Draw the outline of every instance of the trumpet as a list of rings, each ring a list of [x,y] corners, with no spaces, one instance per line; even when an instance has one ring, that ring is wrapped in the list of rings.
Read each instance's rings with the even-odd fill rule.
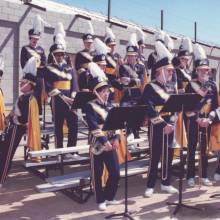
[[[98,141],[96,137],[93,137],[91,143],[91,150],[92,154],[96,155],[100,155],[101,154],[105,151],[106,151],[106,149],[105,145],[104,145],[99,141]],[[108,140],[109,140],[111,144],[113,144],[115,132],[113,131],[108,131],[107,134]]]

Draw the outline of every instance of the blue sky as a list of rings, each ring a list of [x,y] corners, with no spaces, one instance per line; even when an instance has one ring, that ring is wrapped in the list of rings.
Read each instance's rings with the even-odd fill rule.
[[[125,20],[128,20],[147,27],[154,27],[152,28],[160,27],[160,10],[163,9],[164,11],[164,30],[172,33],[176,33],[188,36],[194,38],[194,22],[197,21],[197,38],[203,41],[214,43],[220,45],[220,1],[218,0],[147,0],[111,0],[112,4],[111,15]],[[107,4],[108,0],[53,0],[55,1],[81,8],[86,9],[93,11],[100,12],[105,15],[107,15]]]

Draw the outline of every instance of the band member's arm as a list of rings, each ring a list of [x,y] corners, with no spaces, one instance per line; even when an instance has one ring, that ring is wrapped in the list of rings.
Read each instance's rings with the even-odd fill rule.
[[[22,95],[22,96],[19,97],[15,104],[13,111],[13,116],[12,114],[13,121],[17,124],[26,124],[28,120],[29,108],[29,98],[31,97],[27,96]]]
[[[41,60],[40,68],[42,68],[46,66],[47,60],[45,53],[45,51],[43,49],[42,47]]]
[[[89,129],[94,137],[96,137],[99,142],[103,144],[105,144],[108,140],[104,133],[99,126],[97,120],[99,118],[97,114],[89,103],[86,106],[85,111],[86,115],[86,119],[88,124]]]
[[[166,127],[167,123],[164,120],[159,114],[156,110],[155,108],[155,104],[153,99],[153,95],[155,92],[152,88],[150,84],[147,84],[145,87],[144,91],[141,98],[140,104],[148,106],[146,107],[146,111],[147,119],[148,117],[153,125],[157,125],[163,127],[163,128]]]
[[[136,86],[138,84],[136,79],[135,78],[131,78],[129,75],[129,74],[125,68],[124,65],[121,65],[119,68],[119,72],[120,80],[122,83],[123,84],[126,86],[131,86],[129,87]],[[126,79],[126,82],[123,81]]]
[[[71,87],[71,97],[74,98],[75,98],[76,92],[79,91],[78,81],[76,73],[73,69],[71,70],[72,74]]]
[[[108,79],[113,88],[115,88],[121,91],[123,89],[123,85],[120,83],[116,77],[109,74],[107,74]]]
[[[27,51],[25,47],[22,47],[20,56],[20,60],[21,68],[23,69],[28,59],[27,55]]]

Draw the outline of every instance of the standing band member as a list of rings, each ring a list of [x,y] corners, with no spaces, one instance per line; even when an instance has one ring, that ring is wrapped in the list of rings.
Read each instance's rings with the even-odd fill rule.
[[[191,40],[188,38],[183,38],[180,46],[177,58],[178,60],[178,66],[176,69],[177,82],[178,92],[180,93],[184,93],[186,85],[188,84],[191,79],[191,76],[192,74],[189,69],[189,59],[193,51],[192,44]]]
[[[116,131],[106,132],[102,131],[103,126],[108,112],[112,107],[111,103],[108,102],[109,98],[109,88],[107,80],[104,74],[97,65],[96,77],[93,78],[90,82],[93,92],[97,95],[97,99],[92,101],[87,104],[86,108],[86,117],[90,132],[91,132],[90,142],[91,148],[91,165],[93,177],[93,181],[96,199],[98,205],[98,209],[103,211],[106,210],[106,205],[110,205],[119,204],[119,201],[115,200],[114,199],[117,191],[119,178],[119,164],[116,149],[119,145],[119,136]],[[102,176],[104,168],[104,164],[108,172],[108,178],[106,184],[104,188],[102,188]],[[103,152],[97,156],[92,153],[96,145],[103,145]]]
[[[94,32],[93,27],[91,21],[88,21],[88,29],[86,33],[84,35],[83,33],[82,40],[83,38],[84,49],[81,51],[80,51],[76,54],[75,61],[75,70],[78,72],[79,69],[82,68],[81,65],[81,56],[79,56],[81,52],[82,52],[87,54],[91,56],[92,54],[92,50],[91,52],[93,42],[93,38]]]
[[[108,56],[108,54],[111,49],[99,39],[97,38],[95,38],[94,42],[95,54],[93,58],[93,62],[97,63],[99,66],[105,73],[108,79],[108,81],[111,87],[111,93],[109,98],[112,100],[114,100],[114,90],[115,88],[121,90],[122,90],[122,86],[118,79],[117,79],[115,74],[116,69],[115,69],[117,64],[116,63],[112,58],[109,54]],[[110,69],[110,63],[115,63],[115,67],[112,66]],[[114,71],[110,71],[111,68]],[[108,64],[108,68],[107,66]]]
[[[43,26],[44,21],[43,20],[38,14],[34,19],[33,28],[29,30],[28,35],[29,33],[29,41],[30,39],[29,45],[23,46],[21,51],[20,58],[20,62],[22,69],[23,69],[26,63],[31,57],[35,57],[37,61],[36,63],[37,67],[37,84],[35,88],[35,96],[37,99],[39,110],[40,116],[42,113],[42,105],[41,101],[42,89],[43,67],[44,68],[46,64],[46,58],[44,50],[41,46],[37,45],[40,38],[42,32]]]
[[[199,153],[200,157],[199,166],[200,173],[199,176],[203,185],[211,186],[212,182],[208,178],[207,170],[208,164],[207,147],[210,135],[210,128],[208,118],[208,114],[213,110],[217,108],[217,88],[214,82],[209,80],[209,73],[210,69],[209,66],[209,62],[203,49],[199,44],[196,44],[194,50],[194,62],[197,78],[190,81],[186,88],[186,93],[195,93],[199,94],[202,98],[198,111],[199,112],[190,112],[186,113],[187,119],[188,142],[187,175],[188,185],[192,187],[195,186],[195,155],[197,143],[199,146]]]
[[[27,62],[23,70],[24,76],[20,82],[20,90],[23,94],[18,98],[13,109],[7,118],[7,126],[4,133],[4,140],[0,140],[0,185],[4,184],[10,168],[12,160],[18,146],[23,135],[27,132],[28,136],[27,141],[27,146],[32,150],[41,150],[40,133],[39,114],[37,102],[33,94],[36,83],[36,61],[34,57],[31,57]]]
[[[173,155],[174,133],[174,116],[169,114],[160,115],[157,109],[165,104],[169,97],[166,86],[167,81],[171,81],[174,68],[171,63],[172,56],[170,53],[161,42],[156,42],[155,46],[156,48],[157,58],[156,63],[154,67],[155,71],[155,80],[151,81],[151,83],[147,84],[142,95],[141,104],[147,105],[151,107],[151,108],[147,114],[150,120],[150,140],[151,158],[150,165],[147,182],[147,188],[145,192],[145,197],[151,197],[153,193],[157,177],[158,168],[158,164],[161,157],[162,163],[161,186],[161,190],[165,191],[169,193],[178,193],[177,189],[170,185],[171,169]]]
[[[130,106],[134,105],[138,103],[141,97],[141,85],[144,79],[145,69],[144,65],[142,64],[137,63],[137,56],[138,46],[137,42],[136,35],[137,34],[133,33],[130,38],[130,40],[126,49],[127,62],[120,66],[119,70],[120,80],[123,86],[123,93],[121,101],[121,106]],[[138,129],[140,128],[132,128],[132,131],[134,135],[134,138],[139,138],[139,134]]]
[[[76,85],[77,82],[73,80],[73,72],[72,68],[67,65],[64,59],[65,51],[62,42],[64,39],[62,41],[57,43],[52,46],[51,51],[52,55],[54,58],[53,63],[49,65],[45,68],[45,82],[48,93],[51,98],[52,112],[54,117],[55,125],[55,134],[56,148],[63,148],[63,130],[64,120],[66,119],[68,130],[68,141],[67,146],[75,146],[77,141],[77,124],[78,118],[75,112],[71,111],[71,106],[75,97]]]

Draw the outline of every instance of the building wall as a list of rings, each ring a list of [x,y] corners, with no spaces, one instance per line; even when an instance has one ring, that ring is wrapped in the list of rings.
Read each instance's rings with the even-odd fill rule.
[[[18,81],[22,74],[19,62],[20,48],[28,43],[28,31],[32,26],[32,22],[35,15],[38,14],[47,22],[52,26],[50,27],[46,26],[39,43],[45,49],[47,55],[52,42],[54,29],[58,21],[62,22],[66,31],[67,52],[71,53],[75,53],[83,48],[83,43],[81,39],[82,34],[86,31],[88,27],[85,18],[77,17],[73,14],[62,13],[62,4],[59,11],[44,11],[22,4],[20,0],[0,0],[0,52],[5,58],[5,70],[1,85],[5,95],[6,104],[9,105],[13,104],[19,94],[18,89]],[[125,46],[129,37],[133,30],[131,26],[126,29],[116,25],[111,25],[111,27],[117,38],[117,47],[116,49],[123,57],[125,53]],[[105,27],[109,25],[109,23],[100,20],[92,19],[92,23],[94,28],[95,34],[99,37],[103,38],[105,33]],[[219,76],[219,65],[220,49],[213,49],[210,47],[205,47],[207,53],[216,59],[211,60],[211,64],[213,68],[218,68],[217,73]],[[153,50],[154,38],[152,33],[146,32],[146,41],[147,47],[145,51],[146,58]],[[175,39],[175,48],[177,49],[179,45]],[[48,6],[49,3],[45,1],[45,6]]]

